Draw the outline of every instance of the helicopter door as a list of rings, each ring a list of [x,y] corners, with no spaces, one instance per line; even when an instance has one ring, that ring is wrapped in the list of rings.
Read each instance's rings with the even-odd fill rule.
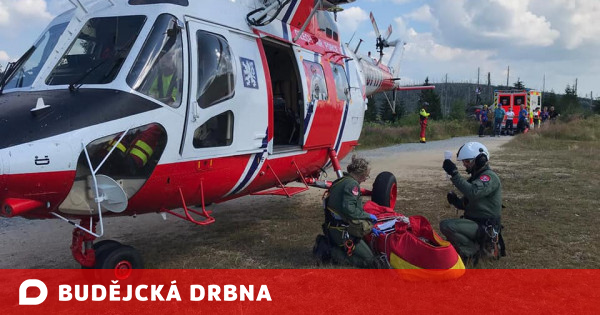
[[[205,22],[189,19],[186,25],[190,44],[191,58],[190,99],[187,111],[186,126],[181,150],[183,158],[207,158],[256,153],[267,149],[268,106],[263,68],[255,34],[243,33],[238,30],[232,30]]]
[[[304,96],[302,82],[299,73],[297,57],[290,45],[270,38],[263,38],[262,42],[269,68],[271,80],[273,99],[273,152],[269,153],[276,153],[294,150],[300,150],[304,139]]]

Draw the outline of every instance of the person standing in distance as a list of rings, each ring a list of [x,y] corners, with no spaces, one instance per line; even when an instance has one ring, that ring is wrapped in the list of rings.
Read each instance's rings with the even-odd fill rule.
[[[424,102],[419,114],[421,131],[420,129],[420,143],[426,143],[426,131],[428,118],[431,114],[427,112],[427,108],[429,104],[428,102]]]

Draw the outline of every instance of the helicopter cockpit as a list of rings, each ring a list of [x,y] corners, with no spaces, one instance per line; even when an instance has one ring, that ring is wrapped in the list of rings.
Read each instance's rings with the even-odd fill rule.
[[[73,17],[76,10],[71,10],[56,18],[39,39],[20,59],[9,65],[1,92],[37,90],[52,90],[67,85],[72,92],[84,85],[106,85],[111,84],[110,88],[118,87],[127,90],[133,90],[169,106],[177,108],[182,104],[183,77],[184,73],[183,66],[182,22],[171,14],[162,14],[157,17],[138,54],[134,46],[144,35],[144,27],[149,17],[144,15],[93,17],[87,20],[67,46],[64,42],[65,30],[69,29],[69,33],[73,33],[69,22]],[[115,81],[130,55],[137,55],[133,65],[127,66],[126,86],[120,81]]]

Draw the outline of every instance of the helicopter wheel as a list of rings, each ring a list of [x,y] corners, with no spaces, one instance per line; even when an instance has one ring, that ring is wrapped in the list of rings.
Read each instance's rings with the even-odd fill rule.
[[[106,251],[109,251],[121,245],[122,244],[117,241],[113,240],[103,240],[93,244],[93,249],[95,250],[95,254],[96,260]],[[92,269],[97,268],[97,262],[94,268],[84,267],[86,266],[81,266],[82,269]]]
[[[112,269],[116,278],[121,280],[126,279],[132,274],[133,269],[141,269],[144,267],[142,258],[138,251],[133,248],[134,247],[119,244],[119,245],[103,251],[96,257],[95,269]]]
[[[393,209],[396,205],[397,189],[397,182],[395,177],[392,173],[388,172],[383,172],[378,174],[373,184],[372,195],[371,200],[378,204],[382,206],[389,207]]]

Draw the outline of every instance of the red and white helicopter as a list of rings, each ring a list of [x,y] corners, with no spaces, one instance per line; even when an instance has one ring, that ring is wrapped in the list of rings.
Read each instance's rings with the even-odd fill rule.
[[[75,225],[71,248],[74,258],[84,267],[109,268],[142,268],[141,257],[133,248],[108,240],[93,242],[104,234],[103,218],[110,216],[130,216],[148,213],[169,213],[199,225],[206,225],[215,221],[205,206],[254,193],[291,196],[314,186],[327,187],[328,183],[319,179],[322,169],[331,162],[339,177],[342,172],[338,161],[358,145],[368,96],[380,92],[400,89],[396,75],[401,47],[396,47],[389,67],[342,44],[332,13],[354,0],[232,0],[210,1],[169,0],[111,0],[83,3],[79,0],[70,0],[74,8],[55,18],[32,47],[20,59],[9,66],[0,83],[0,210],[1,216],[34,219],[58,218]],[[397,185],[391,173],[382,173],[376,181],[375,194],[381,203],[394,207]],[[378,34],[378,50],[389,46],[390,27],[385,38]],[[305,187],[285,187],[289,182],[301,182]]]

